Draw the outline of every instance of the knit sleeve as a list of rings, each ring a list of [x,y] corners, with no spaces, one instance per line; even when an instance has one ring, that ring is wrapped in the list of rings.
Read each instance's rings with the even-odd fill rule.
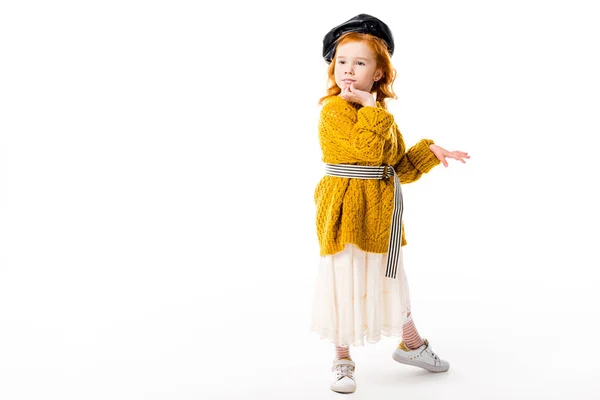
[[[319,125],[319,135],[325,152],[334,157],[348,163],[364,161],[368,162],[381,163],[383,159],[384,142],[391,137],[391,127],[394,121],[393,115],[383,108],[366,106],[359,109],[358,111],[343,99],[325,102],[321,110]]]
[[[428,147],[435,142],[430,139],[422,139],[409,149],[402,157],[397,165],[395,165],[396,172],[402,184],[409,183],[416,181],[425,173],[429,172],[433,167],[441,163],[439,159],[435,155]]]

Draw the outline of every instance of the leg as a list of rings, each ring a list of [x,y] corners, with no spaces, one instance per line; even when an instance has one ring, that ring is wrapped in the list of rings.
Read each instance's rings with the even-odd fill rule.
[[[349,346],[336,346],[338,345],[335,346],[336,352],[336,358],[339,359],[346,359],[351,360],[349,349]]]
[[[409,310],[407,314],[408,318],[403,327],[403,341],[409,349],[416,349],[424,344],[424,340],[419,334],[414,323],[411,312]]]

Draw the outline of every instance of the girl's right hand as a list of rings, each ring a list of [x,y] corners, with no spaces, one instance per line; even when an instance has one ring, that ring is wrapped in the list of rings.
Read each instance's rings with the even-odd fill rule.
[[[368,92],[357,89],[354,86],[354,82],[349,85],[344,85],[341,89],[340,97],[348,101],[354,102],[366,106],[376,107],[376,103],[374,98],[372,94]]]

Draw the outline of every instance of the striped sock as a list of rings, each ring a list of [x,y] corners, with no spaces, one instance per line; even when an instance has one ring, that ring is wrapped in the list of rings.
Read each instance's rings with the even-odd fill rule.
[[[409,349],[416,349],[423,345],[424,341],[418,333],[416,328],[411,314],[409,314],[408,318],[403,326],[403,333],[402,337],[404,342]]]
[[[344,359],[352,360],[350,356],[349,350],[349,346],[336,346],[338,345],[335,346],[336,352],[336,358],[339,359],[346,358]]]

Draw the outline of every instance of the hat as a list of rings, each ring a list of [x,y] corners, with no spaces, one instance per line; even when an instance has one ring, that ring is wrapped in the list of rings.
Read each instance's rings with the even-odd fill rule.
[[[394,47],[393,37],[391,31],[387,25],[377,18],[367,14],[360,14],[347,21],[331,29],[325,36],[323,40],[323,57],[329,65],[333,58],[337,44],[336,41],[339,37],[348,32],[356,32],[370,34],[382,39],[387,45],[390,56],[393,55]]]

